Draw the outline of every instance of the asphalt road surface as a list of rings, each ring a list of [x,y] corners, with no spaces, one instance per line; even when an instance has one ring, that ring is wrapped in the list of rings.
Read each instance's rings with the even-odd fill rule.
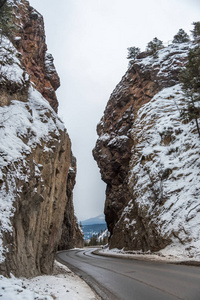
[[[200,267],[179,265],[156,262],[142,261],[130,259],[118,258],[99,256],[93,254],[94,249],[75,249],[57,253],[57,260],[65,264],[73,271],[80,276],[100,295],[103,300],[175,300],[179,299],[190,300],[200,300]]]

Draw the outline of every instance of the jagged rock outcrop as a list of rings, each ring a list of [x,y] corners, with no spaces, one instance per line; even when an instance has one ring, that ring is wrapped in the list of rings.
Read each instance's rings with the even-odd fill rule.
[[[59,85],[59,79],[55,70],[52,56],[46,53],[46,47],[42,16],[32,8],[26,0],[16,1],[9,1],[13,6],[20,31],[12,33],[12,42],[5,36],[1,36],[0,61],[0,137],[1,141],[0,150],[0,263],[0,273],[8,277],[11,273],[17,276],[33,276],[43,273],[47,274],[51,273],[56,252],[60,243],[64,249],[83,244],[83,237],[78,226],[74,213],[72,192],[75,183],[76,169],[76,161],[71,151],[71,142],[64,126],[54,110],[57,110],[57,100],[55,96],[55,90]]]
[[[34,8],[30,6],[28,0],[13,0],[12,3],[15,15],[15,20],[16,30],[15,35],[12,40],[13,44],[22,55],[21,59],[22,63],[30,77],[30,79],[35,85],[37,89],[49,102],[55,111],[57,111],[58,103],[55,91],[60,85],[60,80],[53,63],[53,58],[51,54],[47,53],[47,46],[45,42],[45,36],[44,23],[42,15],[37,12]]]
[[[34,8],[30,6],[28,0],[22,0],[18,1],[14,0],[10,0],[9,2],[13,9],[15,26],[10,37],[12,43],[18,51],[17,57],[22,62],[23,68],[29,75],[29,79],[33,83],[37,89],[49,102],[55,111],[57,111],[58,103],[55,91],[60,85],[60,80],[53,63],[53,58],[51,54],[47,53],[47,46],[45,40],[44,22],[42,16]],[[19,82],[8,80],[4,80],[4,85],[1,84],[1,93],[0,97],[1,103],[5,103],[16,97],[23,101],[27,101],[27,78],[23,77],[23,82]],[[13,59],[12,53],[7,50],[6,56],[3,57],[2,63],[6,67]],[[6,77],[6,72],[2,75]],[[6,95],[4,98],[4,92]]]
[[[141,54],[130,67],[111,95],[102,118],[97,127],[98,139],[93,154],[101,172],[102,179],[107,183],[105,209],[105,218],[111,235],[109,243],[110,248],[157,251],[169,245],[179,244],[191,254],[200,248],[197,244],[200,234],[194,227],[199,223],[198,219],[200,210],[198,200],[200,179],[198,150],[199,146],[198,136],[194,134],[195,128],[193,123],[184,124],[180,117],[180,112],[184,104],[182,100],[184,96],[178,83],[178,76],[179,70],[184,64],[190,44],[174,44],[160,50],[157,58],[146,54]],[[189,181],[193,182],[192,188]]]

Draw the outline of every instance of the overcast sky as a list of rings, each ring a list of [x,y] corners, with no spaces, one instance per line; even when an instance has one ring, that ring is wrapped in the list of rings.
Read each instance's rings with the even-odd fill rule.
[[[96,216],[103,213],[105,197],[105,185],[101,180],[98,168],[92,156],[92,152],[97,138],[95,125],[99,122],[111,93],[127,69],[128,62],[126,58],[127,54],[127,47],[136,46],[144,50],[148,42],[157,37],[166,43],[172,39],[181,27],[189,34],[192,27],[192,21],[199,21],[200,11],[200,0],[145,0],[141,1],[125,0],[29,0],[30,4],[40,12],[44,17],[48,50],[53,56],[55,65],[61,80],[61,86],[57,92],[59,104],[59,113],[65,124],[71,139],[73,152],[77,159],[77,166],[78,170],[76,184],[74,191],[74,199],[75,211],[79,221]]]

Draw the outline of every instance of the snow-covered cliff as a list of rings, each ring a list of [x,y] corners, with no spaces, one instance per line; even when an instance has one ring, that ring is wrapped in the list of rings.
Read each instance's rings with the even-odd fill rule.
[[[200,206],[199,202],[200,190],[200,180],[199,139],[194,122],[187,122],[180,117],[181,111],[185,104],[182,90],[178,80],[179,71],[185,63],[189,48],[194,47],[192,43],[172,44],[158,51],[158,58],[147,54],[139,55],[115,89],[111,95],[103,116],[97,127],[97,131],[99,136],[93,153],[101,172],[102,178],[107,184],[105,208],[105,214],[108,227],[111,234],[110,241],[110,248],[157,251],[161,250],[191,256],[200,255]]]
[[[72,191],[75,183],[76,169],[76,161],[71,152],[71,141],[62,122],[56,113],[55,91],[53,87],[54,79],[58,78],[51,55],[45,55],[46,47],[44,39],[37,41],[38,35],[33,35],[38,27],[44,32],[41,22],[41,15],[31,8],[26,0],[16,1],[8,1],[16,13],[14,18],[19,17],[20,26],[13,31],[10,39],[1,35],[0,63],[0,182],[0,273],[7,276],[11,273],[17,276],[31,276],[43,273],[49,274],[52,270],[56,251],[61,242],[63,248],[67,248],[81,245],[83,238],[78,226],[73,207]],[[31,47],[28,52],[22,51],[23,40],[36,42],[38,47],[36,47],[38,66],[33,58],[35,48]],[[41,86],[53,89],[52,99],[48,93],[47,101],[42,94]],[[33,22],[28,18],[34,13]],[[45,49],[45,51],[39,51],[39,49]],[[21,36],[18,34],[19,27]]]

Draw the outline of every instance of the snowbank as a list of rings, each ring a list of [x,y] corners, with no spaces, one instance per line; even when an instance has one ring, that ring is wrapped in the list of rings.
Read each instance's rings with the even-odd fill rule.
[[[56,261],[54,275],[50,276],[40,276],[32,278],[33,279],[17,278],[13,277],[9,279],[4,277],[0,275],[0,298],[4,300],[55,300],[53,299],[62,300],[84,300],[82,299],[93,300],[98,299],[98,298],[85,282],[72,272],[65,266],[64,266]]]
[[[168,246],[165,249],[158,252],[153,252],[149,251],[145,252],[141,251],[136,251],[132,250],[126,251],[122,249],[113,248],[113,249],[106,248],[99,250],[95,251],[95,253],[101,255],[105,256],[118,257],[122,257],[126,258],[139,260],[154,261],[160,261],[172,263],[191,263],[199,265],[200,261],[200,257],[199,256],[193,257],[188,257],[187,253],[184,250],[184,246],[183,248],[179,247],[176,248]]]

